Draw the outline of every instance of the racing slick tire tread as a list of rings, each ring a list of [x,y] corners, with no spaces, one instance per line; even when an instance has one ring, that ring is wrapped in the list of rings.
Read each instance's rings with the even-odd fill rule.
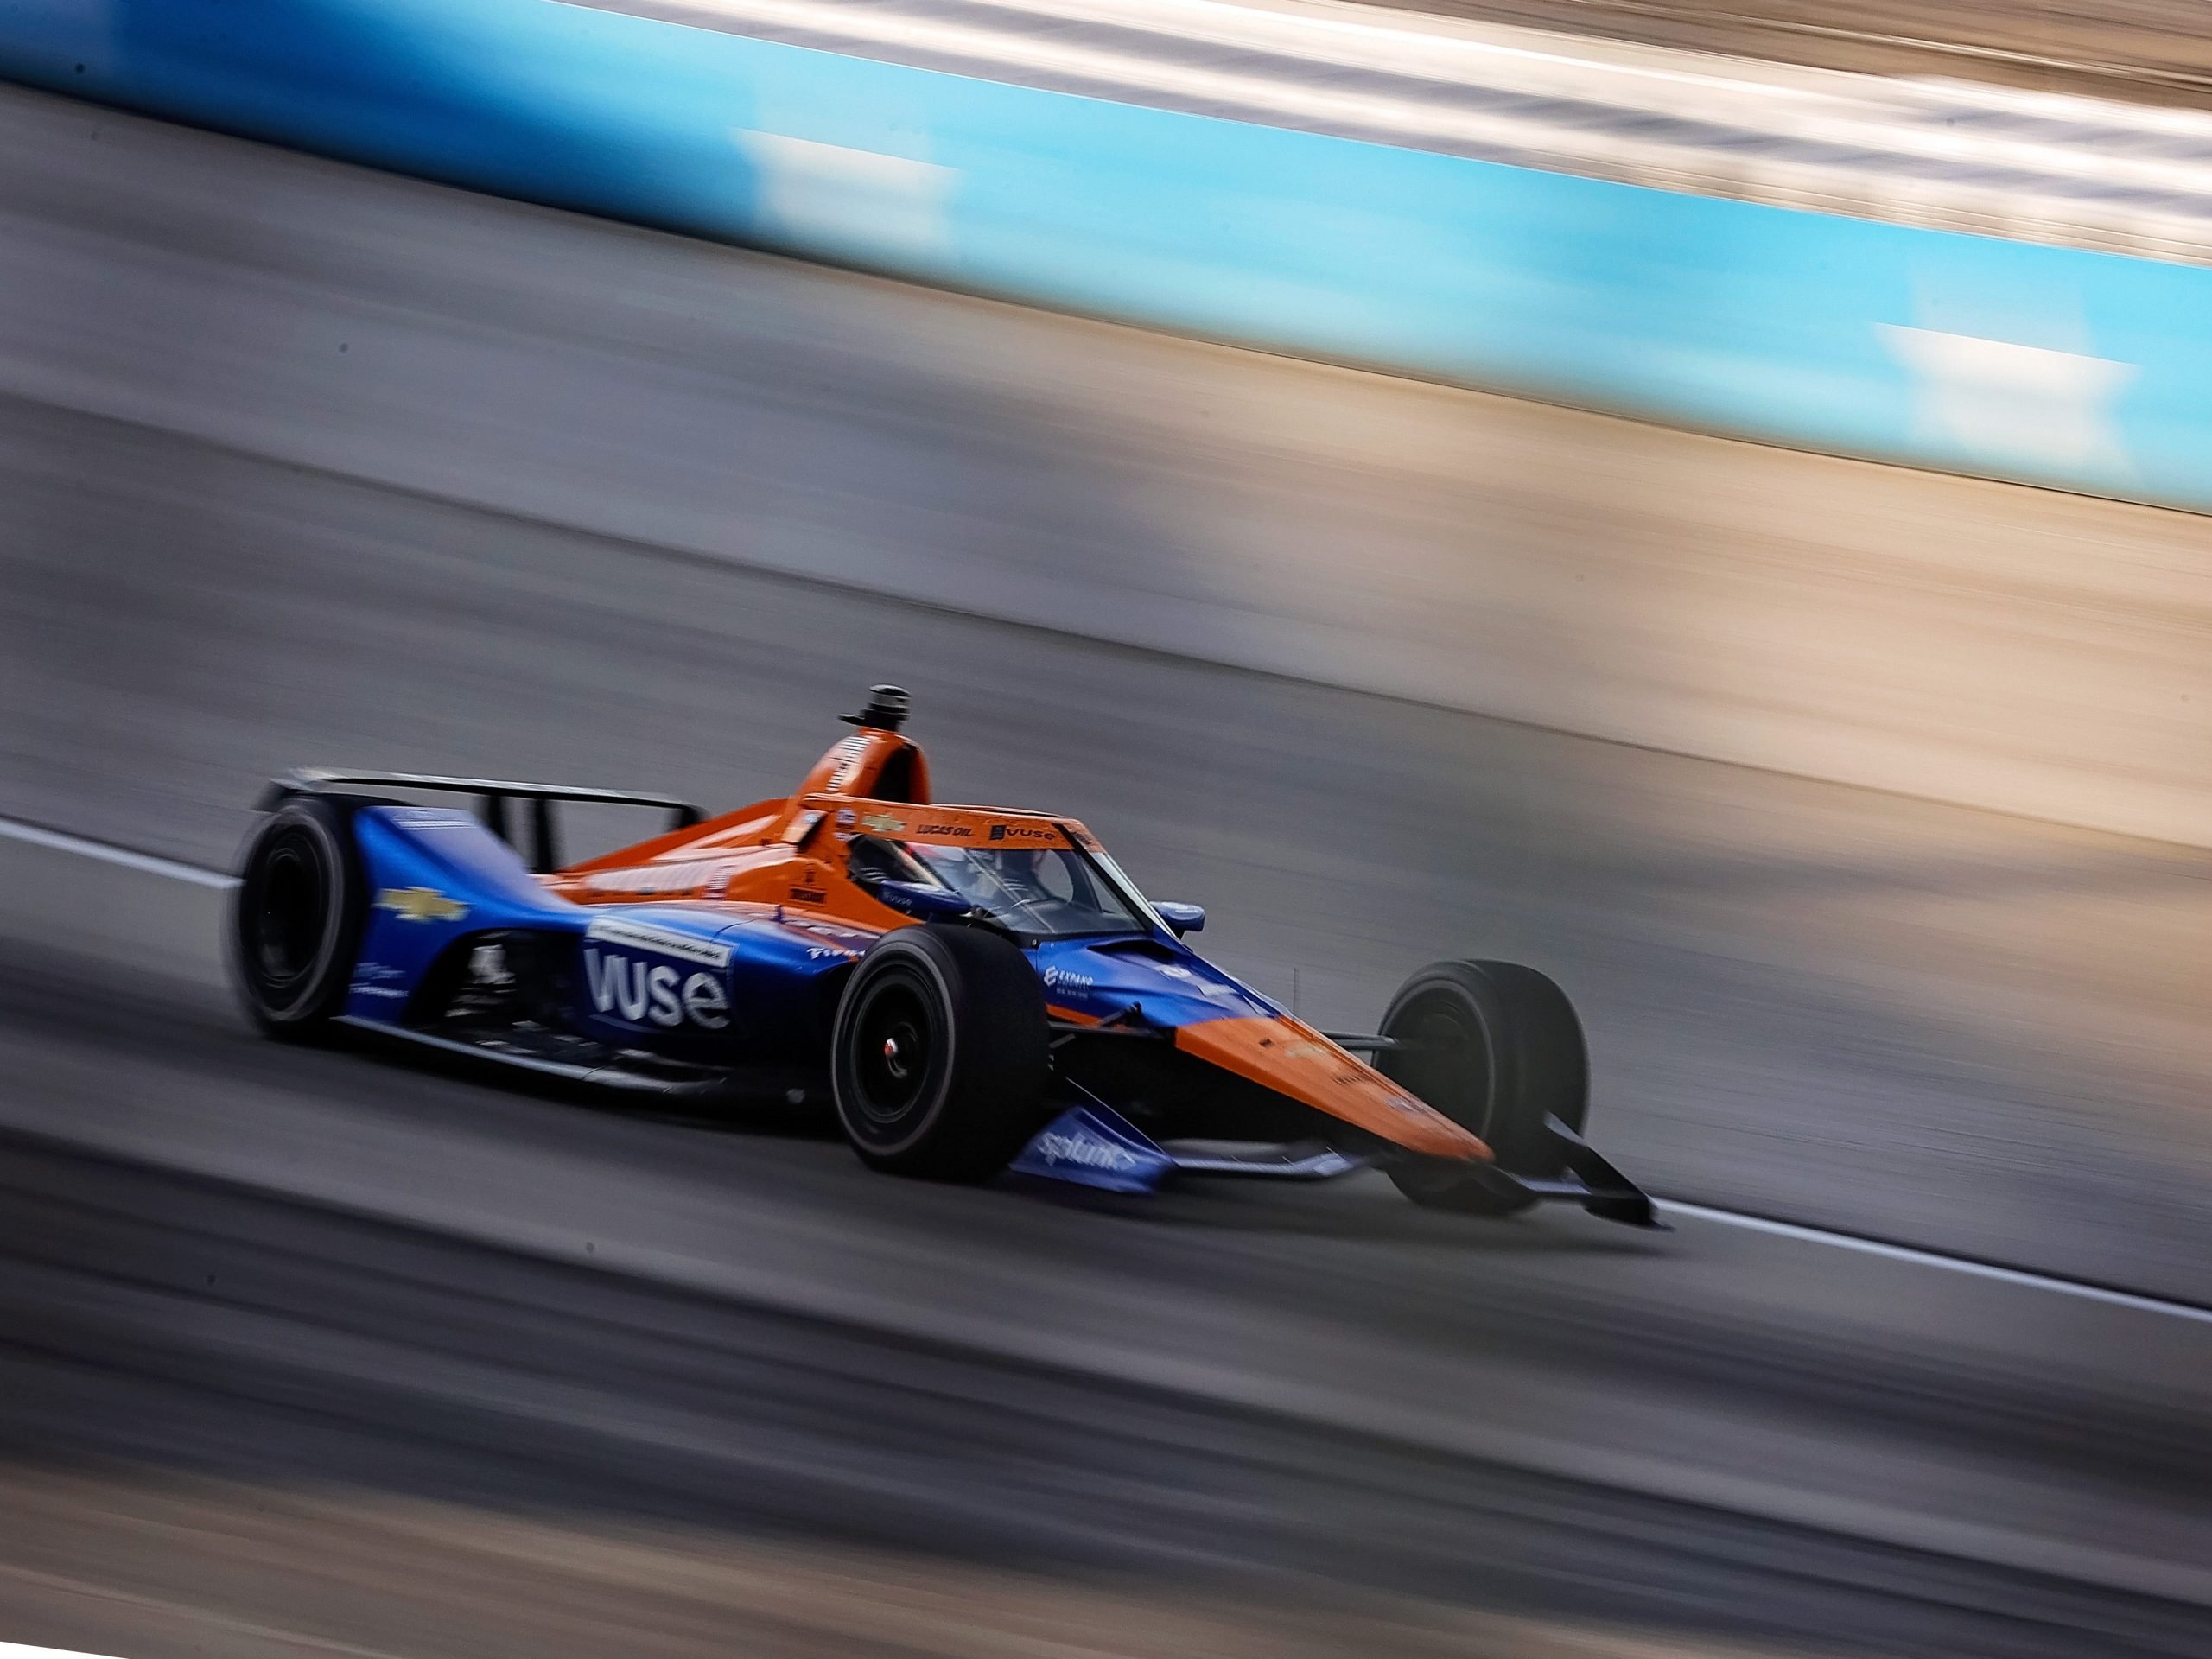
[[[961,926],[919,925],[899,929],[878,940],[855,969],[840,1000],[832,1036],[831,1078],[840,1128],[861,1161],[886,1172],[953,1182],[984,1181],[1002,1170],[1039,1127],[1050,1070],[1050,1039],[1044,991],[1032,964],[1014,944],[991,932]]]
[[[1412,976],[1393,999],[1380,1027],[1381,1034],[1408,1042],[1406,1051],[1382,1051],[1377,1069],[1490,1144],[1500,1169],[1529,1179],[1554,1179],[1564,1172],[1564,1158],[1545,1121],[1554,1116],[1579,1135],[1586,1118],[1589,1071],[1586,1040],[1573,1004],[1555,982],[1535,969],[1506,962],[1468,960],[1435,963]],[[1407,1196],[1423,1205],[1485,1214],[1510,1214],[1529,1207],[1534,1199],[1440,1160],[1391,1167],[1390,1177]]]
[[[346,995],[365,913],[365,879],[353,836],[351,800],[302,794],[286,800],[257,825],[247,842],[232,897],[227,938],[232,981],[249,1016],[269,1036],[292,1041],[326,1040]]]

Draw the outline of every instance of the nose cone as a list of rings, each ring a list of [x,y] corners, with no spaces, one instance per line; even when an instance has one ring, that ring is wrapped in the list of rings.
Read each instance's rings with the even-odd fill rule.
[[[1300,1020],[1273,1016],[1212,1020],[1182,1027],[1176,1033],[1176,1046],[1186,1052],[1410,1150],[1440,1158],[1489,1161],[1494,1154],[1482,1140],[1426,1104]]]

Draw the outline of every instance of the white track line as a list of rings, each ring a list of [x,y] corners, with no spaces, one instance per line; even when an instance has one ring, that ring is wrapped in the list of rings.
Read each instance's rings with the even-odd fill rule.
[[[2212,1308],[1960,1257],[1878,1240],[1671,1199],[1658,1199],[1658,1207],[1667,1213],[1913,1264],[1933,1267],[2024,1287],[2043,1290],[2146,1313],[2212,1325]]]
[[[0,1659],[106,1659],[106,1656],[86,1654],[76,1651],[0,1642]]]
[[[0,837],[65,852],[144,873],[212,888],[229,888],[236,880],[226,874],[11,819],[0,817]],[[10,1649],[0,1643],[0,1659],[10,1659]]]
[[[1668,1214],[1942,1270],[2191,1322],[2212,1324],[2212,1308],[1995,1264],[1875,1239],[1687,1202],[1659,1198],[1656,1204]],[[226,889],[237,884],[234,876],[16,820],[0,817],[0,836],[209,888]],[[0,1643],[0,1659],[44,1650],[13,1649]]]

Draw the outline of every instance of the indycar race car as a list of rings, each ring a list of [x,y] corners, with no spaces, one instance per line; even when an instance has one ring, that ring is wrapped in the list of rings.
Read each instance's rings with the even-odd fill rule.
[[[1588,1075],[1580,1024],[1560,988],[1532,968],[1493,961],[1439,962],[1406,982],[1373,1035],[1324,1034],[1219,969],[1184,942],[1205,920],[1198,906],[1147,901],[1081,823],[1060,815],[936,804],[923,752],[905,734],[906,693],[882,685],[793,794],[714,817],[664,796],[444,777],[300,770],[274,783],[245,846],[228,931],[232,972],[248,1013],[271,1036],[303,1039],[351,1027],[576,1082],[724,1103],[825,1103],[860,1160],[880,1171],[969,1182],[1014,1173],[1129,1193],[1198,1174],[1320,1179],[1375,1166],[1418,1203],[1495,1216],[1560,1199],[1618,1222],[1656,1225],[1650,1200],[1582,1140]],[[563,863],[556,806],[629,807],[666,814],[664,832],[606,855]]]

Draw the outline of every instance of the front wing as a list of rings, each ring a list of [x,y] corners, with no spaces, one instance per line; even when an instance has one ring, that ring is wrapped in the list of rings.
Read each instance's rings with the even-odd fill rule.
[[[1120,1193],[1150,1194],[1179,1177],[1224,1176],[1307,1181],[1333,1179],[1376,1164],[1379,1158],[1351,1155],[1317,1141],[1276,1146],[1198,1141],[1156,1142],[1103,1102],[1096,1100],[1065,1109],[1033,1139],[1008,1167],[1018,1175]],[[1492,1163],[1471,1162],[1464,1166],[1469,1179],[1500,1198],[1579,1204],[1592,1215],[1631,1225],[1663,1230],[1649,1198],[1560,1120],[1549,1117],[1546,1122],[1561,1160],[1562,1173],[1553,1179],[1522,1178]]]

